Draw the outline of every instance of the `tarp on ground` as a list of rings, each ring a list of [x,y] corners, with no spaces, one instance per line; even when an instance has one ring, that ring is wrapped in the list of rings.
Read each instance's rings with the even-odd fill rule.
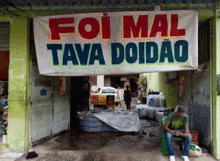
[[[125,132],[137,132],[139,131],[141,127],[141,123],[137,112],[132,112],[121,110],[123,111],[116,110],[114,111],[110,111],[112,112],[106,111],[102,111],[98,113],[93,113],[94,116],[103,122],[112,127],[118,130],[118,131]]]

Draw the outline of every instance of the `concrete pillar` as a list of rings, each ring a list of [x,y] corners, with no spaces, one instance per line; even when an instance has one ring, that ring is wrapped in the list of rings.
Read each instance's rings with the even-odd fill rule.
[[[219,16],[220,16],[219,12],[220,10],[219,9],[215,11],[215,16],[213,20],[212,21],[212,26],[211,24],[212,30],[212,35],[213,39],[212,44],[212,51],[210,61],[210,78],[211,86],[210,84],[211,89],[210,90],[211,96],[211,100],[210,105],[211,103],[211,109],[210,111],[212,120],[211,125],[212,125],[211,136],[212,144],[211,146],[212,150],[212,154],[218,159],[220,159],[220,139],[217,138],[220,137],[220,96],[217,95],[217,84],[216,77],[219,73],[220,75],[220,20]]]
[[[104,75],[98,75],[97,78],[97,84],[98,88],[103,87],[104,87]]]
[[[16,17],[11,19],[10,30],[10,55],[9,78],[9,105],[8,112],[9,116],[8,123],[8,129],[7,142],[9,146],[9,149],[13,150],[17,150],[26,151],[28,147],[28,105],[29,93],[30,89],[29,86],[30,74],[29,76],[30,70],[30,46],[29,42],[30,36],[29,32],[30,28],[30,23],[28,19],[23,17]]]

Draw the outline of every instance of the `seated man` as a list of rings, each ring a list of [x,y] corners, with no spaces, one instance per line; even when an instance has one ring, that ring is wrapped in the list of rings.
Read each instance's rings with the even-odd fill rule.
[[[180,137],[184,138],[184,148],[182,152],[182,157],[184,161],[189,161],[189,160],[188,156],[192,139],[192,137],[190,133],[189,132],[189,126],[188,128],[189,121],[189,117],[186,113],[186,109],[184,106],[178,105],[177,106],[174,112],[168,115],[164,123],[164,129],[166,130],[165,134],[168,151],[168,153],[170,157],[170,161],[175,161],[175,156],[174,147],[172,141],[173,136]]]

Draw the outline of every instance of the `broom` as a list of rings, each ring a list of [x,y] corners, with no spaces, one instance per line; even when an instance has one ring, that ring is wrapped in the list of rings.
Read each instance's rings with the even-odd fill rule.
[[[30,119],[31,121],[30,107],[30,100],[29,103],[29,107],[28,105],[29,109],[29,149],[27,153],[26,159],[28,159],[38,157],[38,155],[32,147],[32,141],[31,136],[32,138],[31,122]]]

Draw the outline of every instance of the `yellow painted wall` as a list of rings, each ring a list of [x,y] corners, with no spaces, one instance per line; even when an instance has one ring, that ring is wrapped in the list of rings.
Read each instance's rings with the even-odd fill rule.
[[[166,107],[168,107],[175,108],[178,103],[179,105],[179,92],[178,79],[172,79],[170,83],[168,84],[167,85],[164,81],[164,77],[166,73],[164,72],[160,72],[162,73],[147,73],[143,75],[147,76],[148,81],[148,85],[147,90],[149,93],[149,90],[158,91],[162,92],[164,94],[166,101]]]
[[[219,15],[220,10],[216,10],[216,15],[215,19],[212,20],[212,29],[213,37],[212,46],[213,48],[211,56],[211,69],[210,73],[211,85],[211,92],[210,90],[211,96],[211,103],[210,101],[211,106],[212,128],[212,152],[214,156],[218,159],[220,159],[220,138],[219,140],[220,132],[220,96],[217,95],[217,88],[216,75],[220,74],[220,17],[219,19],[220,13]]]
[[[29,39],[30,21],[26,18],[17,18],[17,17],[11,20],[10,31],[10,55],[9,78],[9,104],[8,113],[9,117],[8,122],[8,133],[7,138],[9,149],[16,150],[26,151],[28,147],[28,108],[29,90],[30,92],[29,85],[30,78],[29,74],[30,68],[29,69],[30,58]]]

